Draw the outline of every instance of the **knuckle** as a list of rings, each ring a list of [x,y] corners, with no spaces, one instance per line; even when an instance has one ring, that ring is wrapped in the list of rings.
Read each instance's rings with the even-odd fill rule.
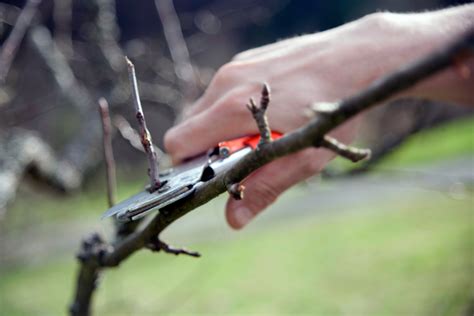
[[[223,85],[231,82],[236,78],[239,71],[240,67],[238,63],[234,61],[231,62],[226,64],[219,68],[219,69],[216,73],[214,79],[214,84],[221,85]]]

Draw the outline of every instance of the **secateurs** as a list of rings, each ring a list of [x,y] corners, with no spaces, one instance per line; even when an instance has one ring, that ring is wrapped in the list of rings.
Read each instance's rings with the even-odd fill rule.
[[[202,184],[227,170],[248,153],[257,147],[260,137],[258,134],[220,143],[205,154],[187,161],[179,165],[161,172],[159,177],[162,184],[160,188],[153,192],[146,190],[142,191],[123,201],[115,205],[104,213],[102,217],[116,216],[118,220],[124,222],[136,220],[143,217],[153,211],[156,211],[190,195]],[[276,132],[272,132],[272,138],[278,138],[283,135]]]

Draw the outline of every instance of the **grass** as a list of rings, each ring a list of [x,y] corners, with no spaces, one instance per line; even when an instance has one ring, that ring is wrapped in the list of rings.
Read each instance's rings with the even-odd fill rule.
[[[444,124],[432,129],[420,133],[413,136],[383,162],[381,163],[380,167],[388,166],[393,167],[410,165],[438,161],[458,156],[474,154],[474,118],[469,117],[467,118]]]
[[[142,252],[128,260],[118,270],[110,270],[105,273],[94,305],[97,315],[141,315],[250,314],[291,315],[295,314],[334,315],[462,315],[474,293],[472,251],[474,246],[473,201],[472,196],[462,200],[454,200],[442,195],[433,195],[432,199],[409,198],[401,197],[397,202],[387,201],[387,205],[374,206],[347,214],[322,216],[279,222],[269,228],[239,233],[231,240],[219,240],[193,245],[205,255],[201,260]],[[73,276],[77,267],[72,258],[55,258],[38,266],[11,268],[2,272],[0,287],[0,314],[5,315],[63,315],[72,294]]]

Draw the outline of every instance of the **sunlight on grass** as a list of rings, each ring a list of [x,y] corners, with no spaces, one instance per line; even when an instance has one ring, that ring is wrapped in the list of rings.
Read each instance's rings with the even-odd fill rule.
[[[301,313],[323,315],[458,315],[463,312],[473,290],[471,253],[474,245],[473,199],[455,200],[435,194],[431,200],[401,199],[398,205],[373,206],[371,211],[298,219],[277,223],[269,228],[250,233],[246,232],[237,233],[234,240],[208,242],[194,246],[205,255],[199,259],[141,252],[127,261],[118,269],[106,271],[95,304],[96,315],[215,314],[266,314],[285,315]],[[20,267],[2,271],[0,290],[2,315],[63,315],[72,294],[73,276],[77,267],[73,260],[52,258],[50,263],[28,268]]]

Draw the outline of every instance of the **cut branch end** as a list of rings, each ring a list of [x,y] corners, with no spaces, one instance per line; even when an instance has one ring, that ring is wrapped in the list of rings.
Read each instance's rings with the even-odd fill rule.
[[[146,122],[145,116],[143,111],[140,99],[137,81],[136,77],[135,68],[132,62],[126,57],[125,58],[128,67],[130,83],[132,87],[132,93],[136,115],[139,127],[139,133],[141,142],[148,159],[149,164],[149,168],[150,186],[148,190],[152,192],[156,191],[161,185],[161,183],[159,179],[158,162],[157,156],[154,148],[151,135],[147,127]]]
[[[227,186],[227,190],[231,196],[233,198],[236,200],[242,200],[244,196],[244,194],[245,186],[239,183],[235,183]]]

